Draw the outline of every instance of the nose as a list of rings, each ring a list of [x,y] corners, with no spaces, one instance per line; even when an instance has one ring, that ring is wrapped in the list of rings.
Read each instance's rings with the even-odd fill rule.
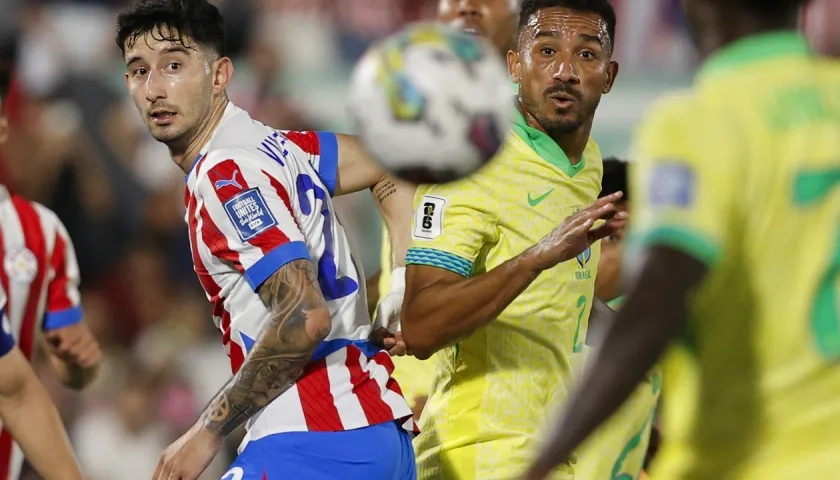
[[[460,0],[458,4],[457,12],[460,17],[476,17],[481,16],[481,11],[478,5],[477,0]]]
[[[576,84],[580,83],[579,72],[579,66],[576,60],[578,57],[569,51],[565,51],[557,56],[557,64],[556,69],[553,75],[554,79],[565,84]]]
[[[154,103],[159,100],[166,98],[166,90],[162,76],[154,71],[150,71],[146,80],[146,87],[145,96],[148,102]]]

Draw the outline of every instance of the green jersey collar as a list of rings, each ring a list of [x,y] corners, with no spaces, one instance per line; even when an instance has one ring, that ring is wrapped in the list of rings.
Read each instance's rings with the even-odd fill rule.
[[[728,45],[711,55],[699,70],[698,80],[721,75],[748,64],[777,57],[794,56],[805,56],[811,54],[811,49],[807,41],[801,34],[791,31],[777,31],[747,37],[736,41]]]
[[[559,145],[545,133],[528,125],[524,117],[517,107],[514,107],[513,130],[516,135],[536,153],[543,159],[556,167],[565,173],[570,178],[583,169],[585,162],[583,155],[577,164],[572,165],[568,157]]]

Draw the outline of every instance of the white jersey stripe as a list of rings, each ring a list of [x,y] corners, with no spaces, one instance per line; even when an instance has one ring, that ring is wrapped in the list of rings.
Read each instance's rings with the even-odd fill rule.
[[[353,391],[353,385],[351,381],[351,373],[347,366],[347,352],[346,348],[335,352],[327,357],[326,362],[330,388],[340,420],[345,429],[353,429],[367,425],[365,413],[358,396]]]

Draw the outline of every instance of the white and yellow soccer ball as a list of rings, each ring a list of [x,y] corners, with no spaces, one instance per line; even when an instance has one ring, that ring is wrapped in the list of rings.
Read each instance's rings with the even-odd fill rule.
[[[513,111],[513,93],[506,67],[493,46],[483,39],[445,25],[433,23],[418,23],[407,27],[371,48],[357,65],[352,77],[350,91],[350,115],[356,130],[368,150],[392,175],[417,183],[444,183],[462,178],[481,168],[500,148],[509,130]]]

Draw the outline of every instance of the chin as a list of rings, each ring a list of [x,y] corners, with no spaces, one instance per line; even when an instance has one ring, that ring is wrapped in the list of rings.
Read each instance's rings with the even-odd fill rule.
[[[179,131],[175,126],[170,125],[170,126],[163,127],[151,126],[149,129],[151,136],[157,141],[163,143],[171,143],[176,141],[183,136],[183,132]]]
[[[550,123],[548,130],[556,133],[563,134],[571,133],[578,130],[584,124],[581,120],[577,118],[561,118],[563,117],[552,120]]]

